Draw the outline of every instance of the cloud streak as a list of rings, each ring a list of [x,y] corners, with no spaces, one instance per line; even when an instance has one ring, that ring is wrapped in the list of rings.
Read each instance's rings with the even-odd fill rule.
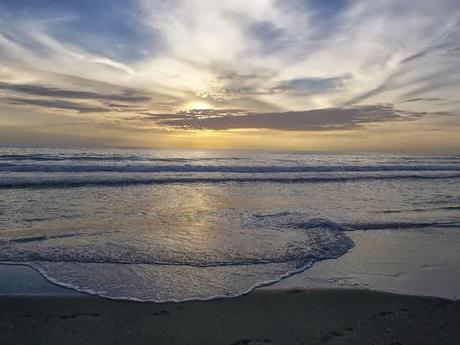
[[[351,108],[332,108],[301,111],[263,113],[246,113],[237,110],[219,111],[202,111],[188,112],[171,115],[159,114],[150,116],[155,120],[160,119],[159,125],[188,129],[226,130],[233,129],[267,129],[287,131],[308,131],[347,130],[359,128],[366,124],[393,121],[406,121],[418,119],[427,113],[403,111],[394,109],[392,105],[376,105]]]
[[[73,102],[61,100],[40,99],[20,98],[7,98],[6,101],[7,103],[15,105],[29,105],[47,108],[56,109],[77,111],[80,113],[94,113],[107,112],[111,109],[104,107],[91,105]]]
[[[106,94],[95,92],[70,90],[34,84],[16,84],[0,82],[0,90],[12,91],[36,96],[65,98],[74,99],[81,99],[102,100],[109,101],[132,102],[146,102],[151,100],[151,97],[144,94],[138,93],[132,90],[127,90],[123,93],[119,94]]]

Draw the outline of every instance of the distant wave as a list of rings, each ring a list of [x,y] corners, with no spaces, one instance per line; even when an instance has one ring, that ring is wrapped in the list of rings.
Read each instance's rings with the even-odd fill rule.
[[[174,165],[122,164],[124,165],[93,165],[85,164],[63,165],[41,164],[25,164],[3,163],[0,166],[0,172],[39,172],[54,173],[69,172],[73,173],[92,172],[109,172],[132,173],[154,173],[183,172],[198,173],[202,172],[217,173],[242,173],[246,174],[257,173],[291,173],[314,172],[387,172],[432,171],[436,172],[441,171],[460,171],[460,165],[375,165],[365,166],[355,165],[327,166],[318,165],[298,166],[242,166],[234,165],[230,166],[222,165],[192,165],[188,164]]]
[[[79,152],[78,150],[59,150],[59,153],[52,153],[49,149],[47,153],[6,153],[0,154],[0,160],[32,160],[61,161],[72,160],[101,161],[165,161],[189,161],[200,160],[204,161],[215,160],[251,160],[252,158],[246,156],[242,157],[228,156],[201,157],[197,156],[171,157],[171,153],[169,150],[165,155],[131,154],[112,154],[108,151],[103,151],[99,150],[100,153]],[[416,156],[409,156],[389,155],[383,156],[381,155],[377,157],[384,157],[389,160],[422,162],[431,161],[445,161],[460,162],[460,155]],[[290,153],[291,159],[277,157],[277,160],[284,161],[298,161],[297,157],[305,156],[305,154],[300,154]],[[351,158],[355,157],[364,158],[371,156],[365,155],[346,155]],[[323,154],[316,157],[327,157],[332,155]],[[339,155],[335,157],[344,157]]]
[[[367,180],[425,180],[448,179],[455,179],[460,178],[460,174],[438,175],[439,176],[427,175],[429,176],[412,174],[410,175],[352,176],[310,177],[223,177],[185,177],[160,178],[134,178],[130,177],[110,179],[111,178],[101,178],[91,179],[89,176],[84,179],[58,179],[28,180],[0,181],[0,189],[25,188],[39,189],[42,188],[71,188],[91,186],[94,187],[117,187],[133,185],[175,184],[192,184],[196,183],[207,184],[236,183],[249,183],[253,182],[268,183],[304,183],[347,182]]]
[[[201,157],[197,158],[191,157],[187,158],[173,157],[145,157],[133,155],[127,156],[106,156],[108,155],[100,156],[96,155],[92,156],[88,155],[58,155],[54,156],[45,154],[27,154],[25,155],[13,154],[7,155],[0,155],[0,161],[34,161],[41,162],[39,161],[54,162],[77,161],[102,162],[128,162],[132,161],[143,162],[171,162],[216,161],[231,161],[248,160],[251,158],[239,157]]]

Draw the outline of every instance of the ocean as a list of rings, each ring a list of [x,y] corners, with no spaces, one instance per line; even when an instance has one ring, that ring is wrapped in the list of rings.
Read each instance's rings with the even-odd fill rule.
[[[420,233],[439,230],[439,234],[460,229],[460,155],[435,156],[383,154],[326,154],[217,150],[181,150],[46,148],[0,148],[0,262],[30,266],[56,284],[108,298],[163,302],[238,296],[260,286],[268,285],[308,269],[318,261],[335,260],[354,248],[350,233],[357,230],[364,231],[400,230]]]

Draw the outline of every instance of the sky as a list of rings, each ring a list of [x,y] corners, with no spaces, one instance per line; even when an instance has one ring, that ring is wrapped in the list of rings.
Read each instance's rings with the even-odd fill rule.
[[[356,151],[460,153],[460,2],[456,0],[371,1],[345,0],[81,0],[0,0],[0,145],[70,145],[132,147],[261,149],[312,151]]]

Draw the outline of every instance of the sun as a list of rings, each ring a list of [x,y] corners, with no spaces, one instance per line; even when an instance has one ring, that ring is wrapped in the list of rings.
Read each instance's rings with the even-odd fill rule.
[[[213,109],[213,106],[210,104],[204,101],[192,101],[185,104],[185,108],[188,110],[202,110]]]

